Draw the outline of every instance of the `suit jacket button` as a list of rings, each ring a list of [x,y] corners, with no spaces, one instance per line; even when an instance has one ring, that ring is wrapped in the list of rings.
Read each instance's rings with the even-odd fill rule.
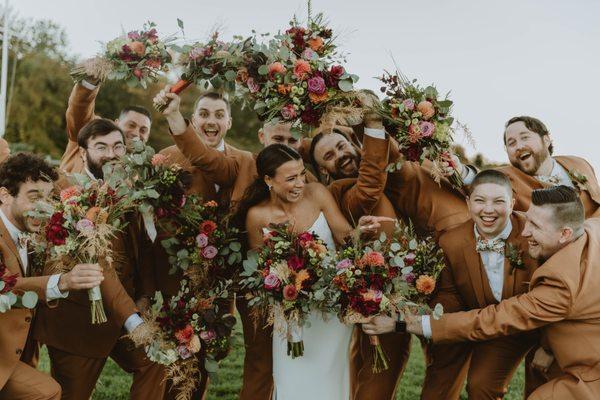
[[[25,321],[29,323],[30,321],[31,323],[31,317],[27,317],[26,316]]]
[[[17,349],[16,352],[17,355],[21,355],[22,353],[22,349]]]

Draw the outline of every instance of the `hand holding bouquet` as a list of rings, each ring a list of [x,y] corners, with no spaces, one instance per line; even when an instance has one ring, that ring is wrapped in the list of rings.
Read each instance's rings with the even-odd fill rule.
[[[111,266],[112,260],[112,241],[116,234],[123,226],[121,219],[127,209],[126,201],[122,198],[118,197],[116,193],[108,184],[90,180],[84,176],[78,176],[79,180],[75,185],[63,189],[60,193],[60,198],[44,206],[39,212],[40,216],[49,216],[44,223],[38,251],[43,251],[44,262],[50,263],[57,271],[69,271],[78,264],[96,264],[101,262],[105,265]],[[105,323],[107,319],[104,310],[100,286],[87,290],[91,304],[91,324]]]
[[[387,97],[378,108],[377,112],[382,116],[386,131],[396,139],[406,160],[422,162],[427,159],[434,163],[433,177],[438,181],[444,176],[443,169],[447,166],[454,168],[454,172],[449,178],[452,184],[458,188],[462,188],[463,184],[460,171],[456,171],[456,166],[452,158],[451,147],[455,133],[454,120],[450,114],[453,102],[447,98],[441,98],[436,88],[432,86],[423,88],[416,84],[416,80],[410,81],[400,72],[393,74],[386,72],[380,79],[384,85],[381,90]],[[400,168],[401,161],[388,167],[391,171]],[[457,123],[464,131],[469,138],[466,127]]]
[[[287,224],[271,225],[264,237],[264,246],[260,248],[254,256],[245,261],[242,284],[254,294],[248,305],[257,305],[269,313],[270,319],[277,328],[284,328],[288,342],[288,354],[295,358],[303,355],[302,327],[311,310],[316,308],[320,308],[324,301],[327,287],[326,282],[322,279],[327,250],[323,242],[315,235],[309,232],[297,234],[292,233]]]
[[[17,274],[9,275],[7,267],[0,261],[0,313],[4,313],[13,308],[25,308],[32,309],[36,306],[38,299],[37,293],[31,291],[27,291],[19,294],[14,292],[13,291],[17,281]]]
[[[321,13],[314,18],[309,17],[307,27],[300,26],[296,20],[291,21],[289,29],[277,35],[266,44],[259,44],[255,38],[251,58],[246,67],[238,70],[239,90],[258,114],[261,120],[268,122],[278,122],[291,123],[293,130],[305,133],[319,125],[323,119],[327,119],[332,127],[335,120],[361,112],[354,104],[353,85],[359,78],[355,75],[350,75],[340,63],[332,31],[326,24]]]
[[[168,71],[168,65],[171,61],[171,57],[167,50],[169,43],[173,38],[160,40],[154,23],[148,22],[142,30],[129,32],[118,37],[107,43],[104,47],[101,54],[80,64],[73,69],[71,74],[76,83],[88,78],[96,81],[113,80],[124,80],[131,86],[141,85],[145,89],[149,81],[157,81],[158,73]]]

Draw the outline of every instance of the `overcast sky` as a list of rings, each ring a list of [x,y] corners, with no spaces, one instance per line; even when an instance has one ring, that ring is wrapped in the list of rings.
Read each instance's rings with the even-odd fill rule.
[[[476,149],[492,160],[507,162],[502,142],[503,123],[510,117],[523,114],[536,116],[546,123],[553,137],[557,154],[579,155],[590,161],[597,171],[600,167],[600,103],[597,99],[600,92],[600,1],[518,0],[490,1],[463,0],[390,1],[314,0],[312,10],[325,12],[336,32],[341,33],[340,46],[348,55],[347,70],[360,76],[359,86],[378,90],[380,86],[375,78],[385,69],[392,69],[392,54],[402,71],[424,84],[435,83],[441,92],[451,91],[455,117],[468,125],[474,134]],[[204,39],[215,24],[223,27],[225,40],[236,34],[249,34],[253,28],[260,32],[273,32],[284,28],[292,15],[306,16],[305,1],[239,0],[149,0],[143,1],[109,0],[9,0],[21,17],[48,18],[60,23],[67,31],[71,52],[88,57],[100,49],[97,41],[108,41],[124,30],[138,29],[147,19],[156,22],[160,33],[176,33],[178,16],[184,21],[186,37],[190,39]]]

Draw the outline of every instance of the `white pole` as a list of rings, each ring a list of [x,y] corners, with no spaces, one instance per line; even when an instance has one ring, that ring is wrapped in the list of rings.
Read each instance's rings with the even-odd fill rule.
[[[4,137],[6,126],[6,106],[8,61],[9,32],[10,32],[8,19],[9,7],[9,0],[5,0],[4,17],[2,52],[2,59],[0,83],[0,137]]]

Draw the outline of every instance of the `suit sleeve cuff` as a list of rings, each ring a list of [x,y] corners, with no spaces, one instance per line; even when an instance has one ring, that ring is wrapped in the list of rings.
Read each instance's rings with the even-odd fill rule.
[[[47,301],[50,301],[68,297],[69,293],[68,291],[63,293],[59,290],[58,285],[60,278],[61,274],[55,274],[49,277],[46,289],[46,297]]]
[[[97,86],[92,84],[86,80],[85,79],[81,81],[81,85],[85,88],[91,91],[95,90]]]
[[[430,316],[428,315],[423,315],[421,321],[423,336],[427,339],[431,339],[432,337],[432,331],[431,327]]]
[[[127,319],[124,324],[124,326],[128,333],[130,333],[134,331],[137,327],[143,323],[143,321],[141,317],[136,313],[135,313],[130,316]]]
[[[467,168],[467,173],[463,180],[464,185],[471,185],[474,179],[477,174],[477,172],[474,167],[473,167],[469,165],[465,165],[466,170]]]
[[[381,139],[385,139],[386,137],[385,131],[382,129],[364,128],[364,134],[374,138]]]

